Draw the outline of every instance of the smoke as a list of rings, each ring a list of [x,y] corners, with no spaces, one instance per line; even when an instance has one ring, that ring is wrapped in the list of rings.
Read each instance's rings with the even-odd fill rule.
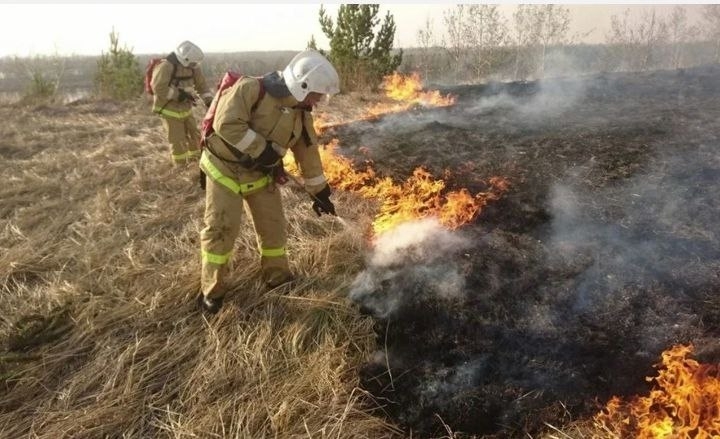
[[[356,123],[354,130],[360,133],[358,143],[364,147],[374,150],[382,149],[382,144],[386,138],[393,136],[400,136],[419,131],[428,125],[440,123],[451,124],[460,119],[452,116],[445,108],[428,109],[424,108],[399,113],[395,113],[384,115],[379,121],[373,122],[364,121]]]
[[[708,89],[717,83],[711,72],[680,87],[671,87],[679,77],[672,74],[655,76],[655,85],[640,77],[599,78],[598,82],[567,81],[563,79],[467,88],[454,108],[388,117],[374,124],[378,153],[387,152],[393,167],[398,159],[451,166],[469,160],[495,162],[478,170],[523,168],[533,172],[517,173],[517,189],[484,210],[477,223],[457,234],[425,222],[407,224],[380,238],[366,259],[366,270],[357,276],[350,295],[377,319],[378,342],[384,349],[361,375],[363,388],[387,400],[386,412],[415,431],[433,438],[444,431],[435,414],[456,431],[514,437],[543,430],[545,422],[563,422],[552,417],[558,401],[574,418],[592,415],[612,395],[626,396],[646,393],[646,380],[662,352],[673,344],[693,342],[716,362],[720,345],[705,333],[720,325],[720,310],[716,297],[720,287],[720,248],[717,220],[720,216],[720,154],[717,147],[717,120],[699,111],[710,102]],[[400,142],[408,143],[404,149],[394,147]],[[502,167],[507,160],[518,165]]]
[[[62,94],[62,100],[64,104],[70,104],[74,103],[88,99],[91,95],[92,91],[87,89],[76,88],[76,89],[68,91]]]
[[[421,384],[418,393],[420,397],[419,406],[433,406],[440,405],[466,392],[474,387],[480,379],[480,374],[485,366],[485,357],[478,357],[466,362],[450,367],[435,369],[430,377]]]
[[[446,229],[435,219],[431,218],[402,224],[378,237],[371,252],[367,257],[366,269],[357,276],[351,286],[349,295],[352,300],[361,304],[364,310],[379,318],[386,319],[402,306],[404,301],[431,298],[439,300],[455,300],[464,297],[465,280],[454,260],[469,245],[461,236]]]
[[[587,85],[585,81],[574,79],[557,78],[550,80],[542,80],[538,82],[539,90],[528,102],[520,106],[519,110],[522,115],[538,117],[555,117],[571,110],[580,102],[584,100]]]
[[[628,179],[624,184],[587,192],[573,179],[552,185],[549,204],[552,219],[548,235],[544,239],[552,259],[580,264],[565,306],[555,310],[557,321],[568,321],[568,311],[574,320],[581,316],[585,321],[608,329],[607,317],[615,323],[632,325],[632,338],[637,339],[637,350],[655,356],[675,340],[696,340],[700,338],[698,307],[704,291],[717,282],[716,264],[707,262],[720,259],[716,232],[707,225],[716,223],[715,193],[720,189],[718,155],[711,147],[702,147],[678,153],[674,144],[657,145],[660,154],[648,163],[646,171]]]
[[[478,116],[498,110],[503,110],[515,112],[522,108],[522,104],[521,101],[513,97],[507,93],[503,92],[499,94],[486,97],[482,97],[470,104],[467,108],[467,112],[473,115]]]
[[[440,127],[476,130],[481,119],[488,118],[510,124],[522,119],[523,123],[542,124],[553,118],[557,118],[574,109],[587,97],[587,82],[577,79],[553,78],[530,83],[489,84],[481,95],[470,99],[466,98],[453,107],[427,108],[417,108],[409,111],[388,114],[375,121],[359,121],[354,123],[351,130],[358,138],[353,142],[365,148],[373,154],[381,154],[411,147],[404,144],[403,139],[430,127]],[[390,147],[386,144],[387,138],[398,138],[401,145]],[[352,139],[351,133],[345,132],[343,137]]]
[[[408,263],[431,263],[440,258],[446,257],[459,248],[462,248],[462,240],[451,232],[441,226],[437,220],[432,218],[406,223],[379,236],[376,240],[373,252],[369,261],[370,266],[377,267],[385,267]]]
[[[514,83],[520,93],[515,95],[505,91],[508,87],[503,87],[500,93],[488,96],[482,96],[474,102],[468,104],[466,111],[472,115],[479,116],[499,110],[517,113],[507,117],[521,118],[545,119],[558,116],[572,109],[580,102],[585,99],[587,85],[585,81],[576,79],[552,78],[530,83]]]
[[[569,54],[567,50],[552,50],[547,53],[544,66],[544,71],[543,73],[546,78],[563,76],[564,77],[579,77],[583,73],[579,67],[580,62],[578,58]]]

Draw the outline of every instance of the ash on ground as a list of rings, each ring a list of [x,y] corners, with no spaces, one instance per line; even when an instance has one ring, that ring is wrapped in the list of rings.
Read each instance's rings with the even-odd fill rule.
[[[393,238],[379,238],[349,293],[362,310],[375,318],[380,349],[361,372],[362,384],[382,406],[385,414],[421,438],[446,434],[445,425],[466,436],[517,437],[540,432],[547,423],[558,426],[573,419],[594,414],[612,395],[625,396],[646,393],[661,352],[678,343],[694,343],[699,361],[720,361],[720,248],[718,244],[720,177],[720,66],[636,74],[612,74],[576,79],[561,78],[538,82],[456,87],[445,91],[459,95],[455,106],[438,109],[421,109],[333,128],[327,135],[342,138],[341,153],[364,161],[370,159],[378,173],[403,179],[421,165],[440,177],[450,170],[449,189],[485,190],[488,177],[499,175],[509,179],[512,189],[500,200],[487,205],[475,222],[451,233],[429,220],[400,227]]]

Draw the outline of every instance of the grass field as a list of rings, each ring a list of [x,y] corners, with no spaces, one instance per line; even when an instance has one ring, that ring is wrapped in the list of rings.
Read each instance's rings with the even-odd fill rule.
[[[660,353],[676,342],[695,342],[704,362],[716,363],[720,307],[717,297],[717,209],[711,201],[717,181],[715,70],[603,76],[587,81],[456,87],[457,104],[437,109],[411,105],[390,115],[377,115],[378,105],[392,106],[385,96],[355,93],[337,96],[315,110],[325,129],[322,142],[339,141],[338,153],[358,167],[374,166],[372,190],[354,190],[348,173],[333,183],[339,218],[314,216],[307,194],[291,185],[282,188],[288,222],[290,260],[298,282],[268,291],[260,280],[250,220],[236,243],[231,281],[234,286],[222,311],[211,319],[200,314],[193,303],[199,287],[199,240],[204,204],[196,166],[172,167],[160,121],[145,101],[121,102],[85,99],[47,104],[8,102],[0,108],[0,153],[4,166],[0,208],[0,438],[512,438],[613,438],[621,434],[592,420],[611,394],[627,397],[643,393]],[[394,240],[385,248],[372,235],[378,212],[388,212],[387,193],[401,201],[417,187],[406,183],[418,165],[445,179],[447,190],[463,188],[486,195],[484,209],[456,232],[433,228],[424,242]],[[490,176],[505,176],[510,189],[491,194]]]

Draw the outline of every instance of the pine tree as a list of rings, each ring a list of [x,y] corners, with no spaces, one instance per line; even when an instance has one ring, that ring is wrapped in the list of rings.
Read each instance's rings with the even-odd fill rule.
[[[341,79],[341,90],[345,91],[365,86],[375,89],[381,82],[383,77],[396,70],[402,61],[402,49],[393,54],[393,42],[396,29],[393,16],[387,11],[382,24],[376,34],[375,29],[380,21],[377,16],[379,9],[379,4],[344,4],[339,6],[338,15],[335,22],[326,14],[326,10],[321,6],[319,14],[319,19],[323,33],[327,36],[330,42],[330,49],[329,58],[338,71]]]
[[[97,65],[97,69],[95,77],[95,84],[97,94],[102,97],[109,97],[122,100],[132,98],[137,96],[142,92],[143,84],[143,78],[139,63],[131,49],[119,47],[119,35],[113,30],[110,34],[110,40],[111,44],[109,53],[103,53]]]

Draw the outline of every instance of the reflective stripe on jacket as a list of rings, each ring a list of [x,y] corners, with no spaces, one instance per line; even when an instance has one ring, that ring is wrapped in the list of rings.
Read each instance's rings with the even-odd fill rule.
[[[206,176],[236,194],[247,195],[251,194],[269,185],[272,181],[272,177],[268,175],[264,175],[257,171],[245,173],[244,180],[250,179],[250,181],[245,181],[241,182],[231,176],[233,174],[224,173],[213,161],[213,156],[206,150],[204,150],[200,160],[200,166]]]

